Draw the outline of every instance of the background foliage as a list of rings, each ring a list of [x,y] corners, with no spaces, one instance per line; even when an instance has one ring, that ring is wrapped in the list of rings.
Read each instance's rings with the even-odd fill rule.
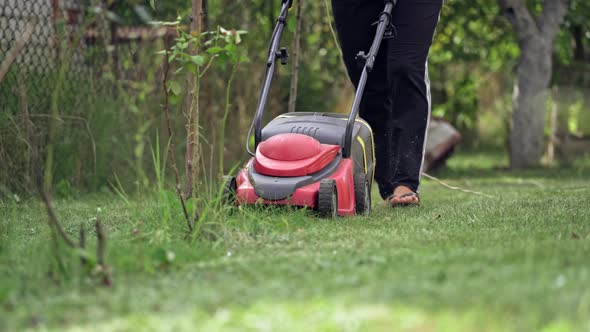
[[[121,186],[129,190],[152,186],[154,168],[150,155],[157,134],[165,132],[162,107],[163,95],[160,82],[162,57],[155,53],[163,48],[163,39],[118,41],[104,37],[86,49],[84,55],[96,74],[81,82],[67,78],[59,100],[59,118],[55,148],[58,159],[52,171],[54,188],[58,194],[70,196],[80,191],[111,190],[113,186]],[[504,149],[507,143],[514,69],[519,51],[509,24],[500,12],[495,0],[446,0],[430,58],[430,71],[433,90],[434,115],[444,117],[460,129],[466,138],[464,147],[490,147]],[[208,0],[206,8],[207,30],[215,30],[219,27],[249,31],[241,45],[249,59],[240,64],[232,87],[228,129],[223,157],[218,154],[219,130],[225,107],[225,90],[232,68],[228,63],[216,62],[203,82],[202,98],[203,174],[217,174],[218,158],[225,158],[226,171],[246,159],[243,145],[258,96],[268,41],[280,5],[279,1],[253,0],[242,1]],[[331,32],[329,9],[324,1],[306,1],[303,15],[304,25],[297,110],[347,112],[352,90],[343,69],[335,40]],[[570,91],[562,109],[567,112],[570,130],[579,134],[589,134],[586,94],[589,82],[590,25],[586,19],[590,14],[590,4],[583,0],[574,0],[568,17],[559,36],[556,57],[555,91]],[[22,137],[23,125],[19,118],[19,103],[16,96],[16,81],[5,80],[0,87],[14,97],[9,104],[5,98],[1,101],[0,130],[0,196],[8,197],[30,193],[31,179],[27,141]],[[190,24],[190,2],[177,0],[156,1],[153,8],[148,0],[107,1],[100,12],[90,5],[85,11],[86,21],[98,15],[101,21],[91,27],[109,30],[124,27],[150,26],[152,21],[173,21],[180,17],[182,24]],[[279,69],[269,104],[269,118],[286,110],[290,67]],[[25,78],[28,98],[32,99],[42,91],[53,91],[53,73],[41,77],[31,76]],[[47,135],[48,106],[31,108],[31,117],[42,143]],[[179,156],[183,154],[184,106],[181,102],[173,110],[173,126],[178,140],[176,147]],[[291,46],[295,23],[292,15],[282,44]],[[531,8],[539,8],[539,1],[529,1]]]

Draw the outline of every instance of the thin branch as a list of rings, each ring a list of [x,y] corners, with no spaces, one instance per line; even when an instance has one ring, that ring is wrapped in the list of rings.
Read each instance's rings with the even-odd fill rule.
[[[24,83],[21,81],[18,85],[19,96],[21,107],[21,114],[23,115],[26,129],[31,148],[31,162],[34,174],[36,187],[43,202],[46,208],[48,216],[48,222],[51,229],[55,229],[60,236],[67,245],[72,248],[76,248],[77,246],[74,241],[70,238],[57,218],[52,206],[50,197],[44,186],[43,172],[40,166],[38,148],[35,142],[33,129],[28,110],[28,105]]]
[[[182,207],[183,213],[189,230],[191,233],[193,229],[187,209],[184,197],[181,188],[180,182],[180,178],[174,154],[174,148],[172,127],[170,118],[169,103],[169,97],[168,84],[167,86],[169,71],[170,69],[168,47],[165,45],[166,51],[164,63],[164,75],[162,81],[162,85],[164,90],[165,98],[164,110],[166,121],[168,135],[170,144],[169,145],[169,155],[171,163],[174,173],[175,177],[176,191],[180,202]]]
[[[23,80],[22,75],[19,75],[17,81],[19,104],[20,104],[22,121],[25,127],[26,132],[26,136],[22,140],[25,142],[29,149],[29,159],[27,165],[27,175],[30,176],[31,175],[32,157],[34,147],[33,144],[33,125],[31,121],[28,107],[28,103],[25,84]],[[15,122],[15,128],[19,127]]]
[[[301,15],[303,3],[304,0],[298,0],[297,5],[296,19],[297,25],[295,35],[295,42],[293,54],[293,57],[290,92],[288,107],[288,112],[295,112],[297,99],[298,87],[299,62],[299,58],[301,49],[301,41],[302,19]]]
[[[97,264],[104,266],[105,264],[105,237],[103,228],[99,218],[97,217],[95,221],[96,234],[97,238],[97,253],[96,257],[97,261]]]
[[[188,110],[187,129],[187,144],[185,158],[185,170],[186,174],[185,183],[185,191],[187,199],[192,196],[193,192],[196,188],[195,184],[198,180],[198,175],[199,169],[197,157],[199,145],[198,128],[198,97],[199,89],[198,85],[201,77],[198,68],[196,73],[189,76],[189,84],[191,92],[187,96]],[[192,0],[192,21],[190,26],[191,34],[195,33],[199,37],[202,31],[203,11],[203,4],[202,0]],[[197,109],[195,112],[195,102]],[[197,51],[200,48],[196,47]]]
[[[185,113],[187,123],[186,128],[186,139],[187,143],[185,155],[185,194],[185,198],[188,199],[192,196],[192,189],[193,180],[192,182],[193,172],[193,133],[193,126],[192,113],[190,105],[192,104],[192,98],[187,97],[189,102],[188,109],[188,113]],[[193,79],[189,80],[189,85],[191,84],[192,80]],[[193,93],[191,88],[189,95]]]
[[[13,48],[9,50],[4,59],[0,65],[0,82],[2,82],[5,76],[8,72],[11,66],[17,58],[19,54],[26,45],[32,36],[36,23],[32,23],[27,26],[27,28],[17,39],[17,43],[13,47]]]
[[[43,177],[40,172],[40,168],[36,166],[37,170],[36,182],[37,188],[47,211],[49,224],[55,228],[60,236],[67,245],[71,248],[77,248],[76,244],[69,236],[57,218],[52,206],[50,196],[44,188],[43,181]]]
[[[211,56],[207,64],[204,68],[199,74],[199,78],[203,78],[204,76],[211,67],[214,61],[217,57],[217,55],[212,55],[214,56]]]
[[[224,115],[223,116],[221,126],[219,154],[219,171],[220,179],[223,177],[224,173],[225,139],[227,122],[230,111],[231,105],[230,99],[231,97],[231,90],[234,79],[237,71],[240,64],[240,58],[238,55],[238,60],[233,67],[229,78],[226,87],[226,94]]]
[[[200,71],[197,67],[197,73],[194,77],[192,99],[189,112],[191,113],[192,125],[191,139],[192,147],[191,163],[193,167],[192,181],[191,186],[192,184],[193,197],[196,197],[199,185],[200,173],[200,169],[199,165],[200,161],[200,152],[201,148],[200,141],[201,140],[200,133],[200,94],[201,84],[199,75]]]
[[[105,263],[106,238],[105,236],[103,226],[98,216],[95,222],[96,233],[97,239],[97,252],[96,256],[98,265],[101,270],[103,278],[103,284],[108,287],[112,286],[112,282],[109,274],[108,268]]]
[[[80,223],[79,238],[79,243],[78,247],[83,250],[85,250],[86,246],[86,236],[85,232],[84,223]],[[86,254],[81,254],[80,257],[80,263],[84,268],[87,264],[87,259],[85,255]]]
[[[494,198],[496,197],[487,194],[475,191],[469,190],[454,186],[452,186],[435,177],[430,175],[426,173],[422,173],[423,176],[438,183],[444,187],[449,189],[454,190],[460,191],[465,193],[477,195],[489,198]]]
[[[324,4],[328,18],[328,22],[332,37],[333,37],[334,42],[337,47],[336,48],[340,54],[340,62],[343,68],[345,68],[344,58],[342,50],[340,46],[339,40],[336,32],[333,25],[332,20],[332,16],[333,16],[331,12],[330,7],[328,4],[328,0],[324,0]]]

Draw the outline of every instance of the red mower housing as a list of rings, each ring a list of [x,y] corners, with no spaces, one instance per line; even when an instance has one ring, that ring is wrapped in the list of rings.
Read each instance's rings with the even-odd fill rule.
[[[314,182],[297,189],[287,198],[275,200],[266,199],[258,195],[250,179],[250,167],[259,174],[266,176],[276,177],[275,181],[280,182],[282,177],[303,177],[321,171],[337,157],[340,151],[340,147],[336,145],[322,144],[314,138],[300,134],[279,134],[260,144],[256,152],[256,157],[252,159],[244,169],[240,171],[236,179],[237,189],[237,200],[239,204],[291,205],[318,209],[320,182]],[[337,214],[341,216],[355,215],[355,198],[353,174],[353,164],[351,159],[342,159],[335,172],[326,178],[334,181],[337,193]]]
[[[254,155],[236,177],[232,178],[234,189],[228,189],[234,193],[236,205],[289,205],[308,208],[318,211],[323,216],[351,216],[357,214],[367,214],[370,210],[370,192],[374,166],[373,139],[371,129],[363,120],[359,119],[355,123],[351,157],[344,158],[342,148],[342,138],[346,129],[346,116],[339,114],[309,113],[298,112],[281,115],[269,123],[262,132],[262,142],[258,145]]]

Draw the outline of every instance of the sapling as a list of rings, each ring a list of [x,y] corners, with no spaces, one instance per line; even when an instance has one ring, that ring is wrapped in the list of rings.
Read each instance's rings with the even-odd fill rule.
[[[202,151],[199,149],[198,140],[201,134],[199,121],[201,81],[216,62],[232,66],[229,81],[226,92],[226,106],[223,120],[221,137],[225,136],[225,125],[229,113],[230,105],[229,101],[232,82],[240,62],[246,59],[238,50],[237,46],[241,41],[241,36],[247,32],[243,31],[229,30],[218,27],[215,31],[199,33],[185,31],[180,18],[173,22],[160,22],[160,24],[175,28],[177,35],[174,44],[158,53],[165,56],[165,69],[162,83],[165,91],[165,109],[170,145],[170,156],[175,175],[177,194],[182,205],[189,232],[193,232],[193,224],[200,220],[197,197],[196,193],[199,192],[199,164],[201,160]],[[185,181],[190,183],[190,189],[183,192],[180,188],[180,178],[173,155],[172,132],[169,111],[170,104],[179,105],[184,92],[181,82],[185,81],[187,77],[193,78],[191,101],[188,111],[184,112],[186,119],[188,153],[185,157],[186,168]],[[193,200],[194,218],[192,222],[186,203],[189,198]],[[173,74],[169,74],[172,64],[176,69]],[[194,54],[195,50],[202,50],[201,54]],[[223,159],[223,154],[221,149],[220,159]],[[222,137],[221,141],[222,150],[224,144]],[[222,160],[219,166],[223,169]]]

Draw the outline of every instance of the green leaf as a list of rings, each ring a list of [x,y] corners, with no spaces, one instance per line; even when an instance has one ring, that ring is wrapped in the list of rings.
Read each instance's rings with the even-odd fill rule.
[[[155,10],[156,9],[155,4],[155,0],[149,0],[149,5],[150,3],[151,8]]]
[[[223,48],[216,46],[215,46],[208,49],[207,48],[207,53],[212,54],[217,54],[223,52],[224,50]]]
[[[225,46],[225,50],[230,53],[231,53],[235,52],[237,48],[235,44],[228,44]]]
[[[197,67],[194,63],[190,62],[188,64],[187,62],[185,66],[189,72],[196,75],[197,73]]]
[[[176,105],[180,104],[181,100],[181,97],[173,94],[169,96],[169,101],[170,105]]]
[[[200,66],[204,65],[205,61],[205,57],[200,55],[192,55],[191,57],[190,55],[190,60],[195,64],[198,66]]]
[[[170,81],[168,86],[168,90],[173,94],[178,96],[181,92],[181,87],[179,83],[175,81]]]

